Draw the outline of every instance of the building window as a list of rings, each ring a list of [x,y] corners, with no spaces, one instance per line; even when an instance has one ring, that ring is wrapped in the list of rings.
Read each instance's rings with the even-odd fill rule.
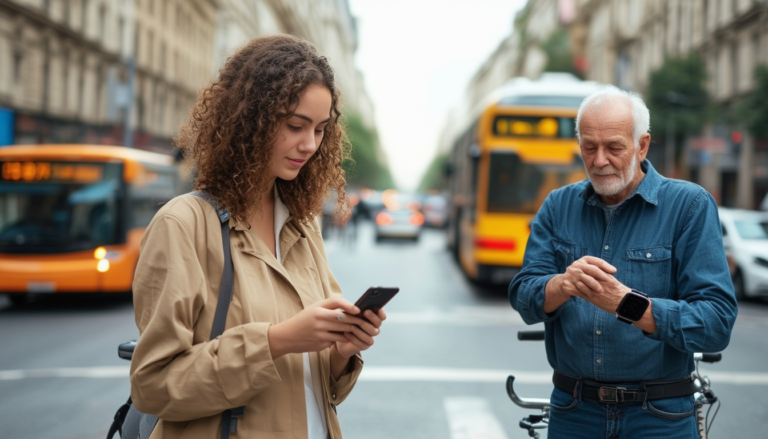
[[[736,41],[731,44],[731,68],[732,92],[735,97],[738,93],[739,87],[739,60],[738,45]]]
[[[23,59],[22,52],[19,50],[15,50],[13,54],[13,73],[14,83],[19,84],[21,80],[22,65]]]
[[[702,39],[705,40],[707,36],[708,19],[709,1],[707,0],[703,0],[703,4],[702,11],[703,9],[702,31]]]
[[[154,63],[154,55],[153,51],[154,47],[154,41],[152,31],[148,32],[147,45],[148,45],[147,52],[147,63],[150,68],[151,69]]]
[[[102,44],[102,45],[106,46],[106,21],[107,15],[105,6],[102,4],[99,8],[99,40]]]
[[[63,21],[65,25],[70,25],[70,12],[71,14],[70,1],[68,0],[63,0]]]
[[[125,47],[124,46],[125,41],[124,38],[124,28],[125,26],[123,17],[119,17],[118,20],[117,30],[118,34],[118,52],[122,58],[124,54]]]
[[[82,31],[83,34],[87,33],[87,22],[88,0],[82,0],[81,7],[81,16],[80,27]]]

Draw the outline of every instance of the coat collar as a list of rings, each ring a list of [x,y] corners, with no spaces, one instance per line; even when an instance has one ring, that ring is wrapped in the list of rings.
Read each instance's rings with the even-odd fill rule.
[[[660,186],[665,178],[656,172],[650,161],[646,159],[641,163],[641,169],[646,175],[640,183],[635,189],[622,203],[637,195],[644,199],[648,203],[654,205],[658,205],[658,194]],[[603,205],[602,201],[599,196],[595,191],[591,183],[587,178],[584,188],[579,195],[580,198],[590,205],[594,206],[599,205]]]

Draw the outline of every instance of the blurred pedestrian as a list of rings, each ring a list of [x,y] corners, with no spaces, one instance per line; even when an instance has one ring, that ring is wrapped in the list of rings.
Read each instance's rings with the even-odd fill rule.
[[[528,324],[545,322],[547,358],[555,371],[548,434],[549,438],[699,438],[693,395],[697,386],[691,381],[694,351],[715,352],[727,347],[738,310],[723,247],[717,205],[710,194],[695,184],[661,177],[646,158],[650,142],[648,109],[638,96],[609,87],[586,98],[579,109],[575,125],[588,179],[551,192],[532,223],[522,270],[510,284],[510,302]]]
[[[158,212],[144,235],[134,283],[135,314],[140,336],[131,365],[132,398],[137,409],[160,418],[153,437],[219,439],[222,411],[245,405],[245,415],[239,420],[236,438],[341,438],[335,407],[349,395],[363,366],[358,352],[371,346],[386,313],[365,312],[367,321],[354,315],[360,310],[342,298],[339,286],[328,266],[318,219],[328,189],[334,189],[343,203],[345,179],[341,166],[345,153],[345,139],[340,123],[339,95],[329,63],[307,42],[285,35],[254,39],[231,56],[219,72],[219,77],[202,90],[177,143],[196,164],[196,189],[209,195],[230,212],[231,250],[234,273],[234,289],[224,334],[209,341],[224,263],[219,218],[208,203],[190,194],[173,199]]]

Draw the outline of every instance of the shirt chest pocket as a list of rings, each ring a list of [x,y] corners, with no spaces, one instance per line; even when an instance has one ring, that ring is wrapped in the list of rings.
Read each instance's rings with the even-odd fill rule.
[[[669,290],[672,255],[671,246],[656,246],[652,247],[631,249],[626,250],[627,270],[627,286],[636,289],[645,293],[652,297],[666,298]]]
[[[576,244],[561,240],[555,239],[553,241],[553,245],[555,257],[555,263],[559,274],[565,273],[566,269],[576,260],[582,257],[584,253],[582,247]]]

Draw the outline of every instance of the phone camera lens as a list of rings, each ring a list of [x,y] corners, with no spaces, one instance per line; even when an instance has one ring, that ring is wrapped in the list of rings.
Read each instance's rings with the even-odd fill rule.
[[[379,291],[374,291],[373,293],[372,291],[372,296],[374,296],[374,297],[379,295]]]

